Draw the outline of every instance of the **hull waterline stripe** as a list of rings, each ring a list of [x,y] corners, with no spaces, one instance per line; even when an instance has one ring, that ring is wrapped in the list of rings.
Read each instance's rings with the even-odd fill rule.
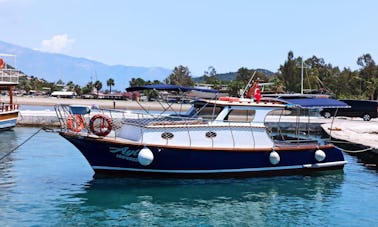
[[[255,168],[233,169],[228,169],[206,170],[171,170],[149,169],[127,168],[118,167],[98,166],[93,166],[91,167],[95,170],[106,170],[129,171],[142,172],[165,173],[221,173],[254,172],[264,171],[281,170],[297,169],[308,168],[323,168],[328,167],[345,165],[348,162],[344,161],[338,161],[336,162],[323,163],[313,164],[309,164],[290,166],[267,167],[259,168]]]
[[[324,163],[308,164],[304,164],[303,167],[306,168],[320,168],[331,167],[340,165],[344,165],[348,162],[346,161],[338,161],[334,162]]]

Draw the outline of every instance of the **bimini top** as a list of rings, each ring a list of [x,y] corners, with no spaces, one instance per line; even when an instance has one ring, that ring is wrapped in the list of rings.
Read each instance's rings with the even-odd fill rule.
[[[345,103],[341,101],[329,98],[318,98],[314,97],[312,98],[308,98],[288,99],[281,99],[282,101],[287,103],[289,107],[292,106],[297,107],[310,109],[313,108],[350,108],[350,106]]]
[[[218,90],[210,89],[198,88],[181,86],[166,84],[152,84],[154,85],[150,85],[140,86],[130,87],[126,89],[128,92],[142,90],[160,90],[175,91],[179,91],[183,92],[195,90],[195,91],[199,91],[213,93],[218,93]]]

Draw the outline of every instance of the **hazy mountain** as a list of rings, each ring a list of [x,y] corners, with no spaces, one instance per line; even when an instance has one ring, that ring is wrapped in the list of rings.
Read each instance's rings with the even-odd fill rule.
[[[0,53],[13,54],[17,56],[17,68],[29,76],[33,76],[44,79],[50,82],[57,82],[59,79],[66,83],[71,81],[84,87],[88,82],[98,80],[103,83],[103,89],[106,89],[106,82],[109,78],[113,78],[115,82],[114,89],[123,90],[129,86],[129,81],[133,78],[142,78],[145,80],[164,80],[173,70],[159,67],[140,67],[117,65],[108,65],[92,60],[67,56],[67,55],[43,52],[30,49],[0,41]]]

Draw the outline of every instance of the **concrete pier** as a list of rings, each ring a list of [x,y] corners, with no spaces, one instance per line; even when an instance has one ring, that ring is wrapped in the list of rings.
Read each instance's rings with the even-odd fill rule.
[[[40,111],[21,110],[19,113],[19,116],[17,121],[17,125],[20,126],[26,126],[45,127],[59,127],[59,121],[55,111],[46,110]]]
[[[336,118],[333,124],[329,123],[322,124],[321,126],[324,130],[327,133],[333,138],[350,142],[354,144],[359,144],[365,147],[371,148],[374,152],[378,154],[378,119],[373,119],[370,121],[364,121],[359,118]]]

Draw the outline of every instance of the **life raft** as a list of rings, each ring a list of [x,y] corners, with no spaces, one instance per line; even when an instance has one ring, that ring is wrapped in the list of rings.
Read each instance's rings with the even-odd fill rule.
[[[89,124],[90,130],[92,133],[98,136],[105,136],[109,134],[112,129],[112,120],[107,116],[103,114],[95,114],[91,119]]]
[[[79,114],[74,114],[76,115],[69,115],[67,119],[67,128],[72,131],[75,132],[80,132],[85,126],[85,120],[83,116]]]

